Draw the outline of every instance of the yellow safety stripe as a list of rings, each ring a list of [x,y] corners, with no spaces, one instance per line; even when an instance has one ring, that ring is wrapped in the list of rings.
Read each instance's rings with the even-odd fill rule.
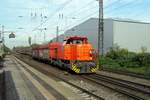
[[[98,64],[97,66],[91,68],[91,72],[96,72],[99,68]]]
[[[75,68],[75,66],[73,66],[72,70],[76,69]]]
[[[72,66],[72,70],[76,72],[77,73],[81,72],[80,71],[79,67],[78,69],[77,67],[74,63]]]
[[[79,73],[80,69],[77,69],[77,73]]]

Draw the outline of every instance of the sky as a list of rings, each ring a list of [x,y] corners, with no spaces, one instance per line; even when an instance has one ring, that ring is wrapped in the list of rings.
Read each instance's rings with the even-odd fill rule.
[[[92,17],[94,17],[98,18],[98,1],[94,0],[1,0],[0,7],[0,26],[4,25],[4,30],[7,31],[11,31],[15,33],[16,37],[17,38],[11,39],[8,38],[9,33],[5,33],[5,43],[8,47],[12,48],[15,46],[27,46],[28,44],[28,38],[31,37],[32,43],[43,43],[52,39],[56,36],[56,27],[59,26],[60,34],[62,34],[68,29],[83,22]],[[147,22],[150,22],[149,16],[150,14],[149,12],[150,8],[150,0],[104,0],[104,17],[107,18],[114,18],[129,19]],[[41,30],[45,28],[47,29],[45,30]]]

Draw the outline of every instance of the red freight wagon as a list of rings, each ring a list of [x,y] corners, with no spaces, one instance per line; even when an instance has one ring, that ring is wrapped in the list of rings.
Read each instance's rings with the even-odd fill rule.
[[[62,51],[63,47],[63,44],[60,42],[51,42],[53,43],[49,43],[49,47],[50,51],[49,53],[49,57],[55,59],[63,59],[63,49]]]
[[[32,54],[33,58],[43,59],[47,60],[45,59],[49,59],[49,54],[48,56],[49,52],[49,49],[48,44],[44,44],[46,45],[41,45],[33,48],[32,50]]]

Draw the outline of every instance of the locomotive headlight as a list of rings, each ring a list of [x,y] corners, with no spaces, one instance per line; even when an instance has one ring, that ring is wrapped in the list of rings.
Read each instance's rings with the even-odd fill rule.
[[[90,57],[95,58],[96,56],[96,51],[93,49],[91,49],[89,53],[90,55]]]
[[[93,54],[93,50],[94,49],[90,50],[90,51],[89,53],[92,58]]]

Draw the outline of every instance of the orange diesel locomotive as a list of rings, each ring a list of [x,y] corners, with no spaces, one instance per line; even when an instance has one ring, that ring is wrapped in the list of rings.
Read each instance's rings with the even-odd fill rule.
[[[98,66],[95,59],[96,59],[93,47],[92,46],[88,41],[87,37],[72,36],[65,39],[64,42],[49,42],[48,44],[39,46],[34,48],[33,47],[33,52],[32,54],[33,58],[37,58],[36,59],[49,61],[52,64],[57,65],[63,68],[71,69],[73,71],[77,73],[94,73],[98,70]]]

